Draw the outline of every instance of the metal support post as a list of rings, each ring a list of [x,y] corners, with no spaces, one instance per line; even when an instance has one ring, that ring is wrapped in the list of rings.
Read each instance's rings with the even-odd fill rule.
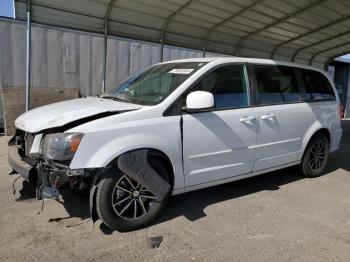
[[[202,54],[203,57],[206,57],[206,40],[204,39],[203,41]]]
[[[28,111],[30,107],[30,94],[31,74],[31,1],[27,0],[27,23],[26,42],[26,75],[25,94],[25,111]]]
[[[107,62],[107,56],[108,38],[108,21],[106,21],[104,29],[104,43],[103,66],[103,74],[101,94],[105,92],[106,84],[106,80],[107,72],[106,74]]]

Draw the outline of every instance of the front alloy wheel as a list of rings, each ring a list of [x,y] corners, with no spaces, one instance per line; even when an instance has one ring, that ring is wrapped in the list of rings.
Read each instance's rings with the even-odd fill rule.
[[[113,190],[112,197],[112,206],[116,214],[120,217],[124,219],[136,219],[145,216],[150,210],[156,206],[157,202],[157,198],[144,187],[135,181],[124,174],[117,182]]]
[[[130,177],[120,171],[116,166],[107,170],[97,187],[96,204],[96,210],[101,220],[110,228],[120,231],[128,231],[137,229],[151,223],[159,216],[167,201],[167,196],[163,201],[159,201],[156,197],[143,186],[139,184]],[[169,181],[167,171],[159,161],[152,161],[151,167],[167,181]]]

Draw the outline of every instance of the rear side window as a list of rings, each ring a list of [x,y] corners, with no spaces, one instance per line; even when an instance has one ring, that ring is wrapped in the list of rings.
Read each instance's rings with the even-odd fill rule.
[[[316,71],[305,69],[300,69],[302,74],[305,85],[306,96],[306,100],[313,101],[331,100],[335,100],[335,95],[332,87],[328,79],[321,73]]]
[[[286,66],[255,65],[253,66],[257,82],[258,90],[258,101],[263,105],[275,104],[290,103],[298,102],[302,101],[302,97],[299,90],[295,72],[294,68]]]
[[[198,91],[196,90],[206,91],[212,93],[214,97],[215,109],[226,109],[243,107],[248,106],[249,102],[249,89],[244,66],[242,65],[227,65],[219,68],[211,72],[195,85],[192,91]]]

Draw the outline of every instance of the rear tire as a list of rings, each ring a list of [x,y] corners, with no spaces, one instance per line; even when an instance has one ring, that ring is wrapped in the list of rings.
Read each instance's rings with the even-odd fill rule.
[[[114,166],[106,171],[98,185],[96,199],[96,208],[98,215],[105,225],[106,225],[112,229],[122,232],[134,230],[145,226],[153,222],[160,215],[166,204],[168,196],[162,202],[151,198],[153,195],[145,188],[121,172],[118,168]],[[159,161],[155,160],[150,161],[152,168],[166,180],[169,182],[169,176],[166,169],[164,167]]]
[[[302,174],[306,177],[312,178],[320,176],[323,172],[327,164],[329,156],[329,151],[330,145],[329,141],[325,135],[321,134],[316,134],[310,141],[306,149],[300,166]]]

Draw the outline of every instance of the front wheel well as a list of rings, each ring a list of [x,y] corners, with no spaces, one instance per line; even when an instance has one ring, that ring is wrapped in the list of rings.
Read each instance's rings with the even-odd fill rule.
[[[153,158],[157,160],[164,166],[167,171],[169,176],[169,181],[172,189],[174,185],[175,176],[172,164],[169,158],[162,152],[158,150],[154,149],[149,149],[148,153],[148,157],[151,158]]]
[[[147,149],[148,151],[148,157],[149,161],[151,159],[159,161],[164,167],[167,171],[169,176],[169,181],[171,188],[173,188],[175,180],[175,176],[172,163],[166,154],[159,150],[151,148],[139,148],[131,151],[134,151]],[[118,156],[112,161],[111,162],[108,166],[112,166],[117,165],[117,159],[120,157]],[[122,155],[125,153],[121,154]]]

